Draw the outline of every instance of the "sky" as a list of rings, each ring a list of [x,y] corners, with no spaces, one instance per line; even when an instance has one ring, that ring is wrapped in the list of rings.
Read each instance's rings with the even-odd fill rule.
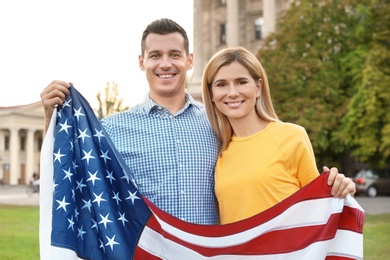
[[[153,20],[165,17],[175,20],[187,31],[190,43],[190,51],[193,52],[193,0],[144,0],[140,1],[116,0],[14,0],[0,2],[0,106],[14,106],[28,104],[40,101],[40,92],[54,80],[61,80],[73,83],[75,87],[87,100],[93,108],[98,108],[96,96],[99,91],[103,91],[107,84],[114,82],[118,84],[119,96],[123,98],[123,106],[132,106],[142,101],[148,90],[147,82],[144,74],[138,66],[138,56],[140,52],[140,43],[143,30]]]

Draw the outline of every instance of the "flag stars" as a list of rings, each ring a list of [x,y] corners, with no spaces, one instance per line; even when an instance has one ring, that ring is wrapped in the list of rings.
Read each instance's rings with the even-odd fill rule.
[[[119,243],[115,241],[115,236],[117,235],[115,235],[111,238],[110,239],[107,235],[106,237],[108,241],[105,246],[110,246],[110,247],[113,252],[113,247],[115,244],[119,244]]]
[[[91,219],[93,223],[93,226],[92,224],[91,229],[95,229],[97,233],[98,231],[98,224],[92,217]]]
[[[111,198],[114,199],[116,201],[117,205],[119,205],[119,201],[123,201],[119,198],[119,192],[116,193],[113,191],[114,196]]]
[[[81,240],[83,240],[83,235],[87,233],[87,232],[83,230],[83,226],[82,224],[80,228],[78,228],[78,233],[77,237],[81,237]]]
[[[105,152],[104,152],[101,150],[100,150],[102,155],[99,157],[103,158],[105,163],[107,163],[107,160],[111,160],[111,158],[107,155],[109,151],[108,150]]]
[[[61,126],[61,130],[60,128],[59,132],[65,131],[67,135],[68,133],[69,135],[68,130],[68,129],[72,127],[72,126],[67,124],[67,118],[64,123],[65,124],[60,124],[62,123],[58,124]]]
[[[83,143],[84,143],[85,139],[86,138],[90,137],[86,132],[88,129],[87,128],[83,131],[82,132],[79,128],[78,130],[80,134],[77,138],[81,138]]]
[[[101,180],[100,178],[96,176],[98,172],[97,170],[93,175],[92,173],[88,171],[88,173],[90,176],[87,180],[87,181],[91,181],[94,187],[95,185],[95,181],[97,180]]]
[[[133,205],[134,205],[135,198],[136,199],[140,199],[140,198],[136,196],[137,191],[136,191],[133,193],[132,193],[128,190],[129,195],[126,199],[126,200],[130,199],[131,200]]]
[[[63,201],[57,200],[56,200],[59,205],[56,210],[61,209],[59,208],[63,208],[64,211],[67,212],[66,207],[67,206],[71,203],[66,202],[65,199],[65,195],[62,200]]]
[[[100,131],[95,128],[95,130],[96,134],[92,136],[99,138],[98,139],[99,143],[100,143],[102,137],[104,137],[103,130],[100,130]]]
[[[71,178],[73,175],[74,174],[70,171],[70,167],[69,166],[68,170],[63,170],[63,171],[65,174],[64,178],[63,179],[63,180],[68,179],[69,179],[70,183],[71,182]]]
[[[60,149],[62,148],[59,148],[57,153],[54,153],[54,162],[58,160],[60,164],[61,162],[62,164],[61,159],[63,157],[67,155],[65,154],[61,154],[61,153]]]
[[[100,220],[99,224],[103,224],[106,229],[107,229],[107,223],[111,223],[112,221],[108,219],[109,215],[109,214],[108,212],[106,216],[104,216],[100,214],[99,214],[101,218],[101,222]]]
[[[81,179],[80,182],[76,180],[77,186],[76,185],[76,190],[79,189],[82,194],[82,189],[88,185],[83,184],[83,179]]]
[[[92,151],[92,148],[87,154],[87,152],[83,150],[84,156],[82,159],[82,160],[86,160],[87,162],[87,164],[89,164],[89,160],[91,159],[95,159],[95,157],[91,155]]]
[[[103,241],[99,239],[100,246],[99,247],[100,249],[101,247],[104,253],[105,251],[105,247]]]
[[[70,143],[70,149],[69,150],[70,152],[73,151],[74,147],[74,145],[72,141],[68,142]]]
[[[70,220],[68,217],[67,219],[69,223],[68,229],[70,229],[71,228],[73,232],[74,230],[74,226],[75,222],[73,220],[73,216],[71,216]]]
[[[75,212],[74,214],[76,219],[78,222],[78,217],[80,213],[78,211],[76,207]]]
[[[85,116],[81,111],[82,107],[81,107],[77,110],[74,108],[73,107],[74,111],[74,115],[77,119],[78,122],[80,120],[80,116]]]
[[[130,179],[127,174],[125,174],[120,178],[122,179],[126,179],[128,185],[130,183]]]
[[[111,185],[113,180],[116,181],[116,180],[113,176],[113,171],[109,172],[111,171],[106,170],[107,174],[106,179],[107,177],[110,181],[110,183]]]
[[[91,211],[91,209],[92,205],[91,200],[86,201],[86,200],[83,199],[84,205],[81,209],[87,208],[90,213]]]
[[[64,109],[66,107],[71,107],[70,104],[72,100],[73,99],[68,99],[70,100],[65,100],[63,104],[62,105],[62,109]]]
[[[125,217],[125,211],[122,215],[120,212],[118,212],[120,216],[118,219],[118,220],[122,222],[123,226],[125,226],[125,222],[129,222],[128,221]]]
[[[75,159],[72,163],[74,172],[76,172],[76,170],[79,166],[79,164],[78,166]]]
[[[92,194],[96,197],[95,198],[92,202],[96,202],[100,208],[100,202],[102,201],[106,201],[106,200],[102,198],[103,192],[99,195],[97,195],[94,193]]]

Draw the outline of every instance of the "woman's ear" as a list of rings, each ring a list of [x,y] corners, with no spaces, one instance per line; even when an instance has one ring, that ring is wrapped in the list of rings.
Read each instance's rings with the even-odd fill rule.
[[[257,80],[256,85],[257,86],[256,97],[259,97],[261,94],[261,89],[263,85],[263,81],[261,77],[260,79]]]

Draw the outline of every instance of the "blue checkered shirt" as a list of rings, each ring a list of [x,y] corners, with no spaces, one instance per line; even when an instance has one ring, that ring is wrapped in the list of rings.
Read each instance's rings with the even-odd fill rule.
[[[189,222],[200,224],[219,224],[217,205],[214,190],[214,169],[219,150],[219,143],[206,117],[203,104],[195,101],[190,95],[186,94],[186,105],[173,116],[165,107],[159,106],[147,96],[143,102],[126,111],[117,113],[102,119],[102,123],[117,149],[130,169],[140,192],[161,209],[176,217]]]

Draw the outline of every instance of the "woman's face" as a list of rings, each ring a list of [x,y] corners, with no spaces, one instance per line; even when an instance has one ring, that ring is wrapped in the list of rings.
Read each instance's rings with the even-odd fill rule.
[[[256,100],[260,95],[260,85],[259,81],[255,81],[249,73],[249,72],[240,62],[234,62],[220,68],[215,77],[211,87],[212,96],[212,100],[215,104],[216,108],[231,120],[234,119],[251,119],[256,116],[255,107]]]

